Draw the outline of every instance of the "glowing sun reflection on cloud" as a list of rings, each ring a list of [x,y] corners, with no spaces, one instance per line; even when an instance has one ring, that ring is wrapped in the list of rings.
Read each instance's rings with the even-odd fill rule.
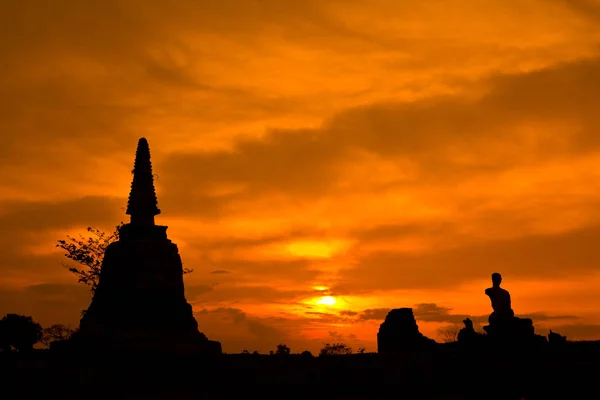
[[[312,258],[318,258],[325,259],[330,258],[339,253],[347,249],[349,245],[348,241],[338,240],[331,241],[297,241],[290,243],[285,246],[285,250],[290,254],[297,257]]]
[[[337,302],[337,300],[332,296],[323,296],[316,301],[315,304],[319,305],[334,306]]]

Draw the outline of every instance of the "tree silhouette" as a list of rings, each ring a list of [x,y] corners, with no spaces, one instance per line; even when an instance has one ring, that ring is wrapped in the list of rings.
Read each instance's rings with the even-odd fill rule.
[[[350,355],[353,351],[351,347],[343,343],[338,343],[330,344],[326,343],[320,351],[319,356],[323,356],[346,355]]]
[[[278,346],[277,344],[277,348],[275,351],[275,355],[286,356],[288,356],[290,353],[290,349],[287,345],[283,344],[279,344]]]
[[[126,223],[122,222],[115,228],[113,233],[109,235],[97,228],[88,226],[87,231],[92,235],[87,238],[80,234],[78,239],[67,235],[67,239],[59,240],[56,246],[66,251],[65,257],[81,265],[81,267],[63,264],[68,270],[76,275],[79,283],[89,286],[93,294],[97,288],[105,251],[109,244],[119,240],[120,228]],[[183,274],[193,273],[193,269],[183,268]]]
[[[40,342],[49,347],[52,342],[60,340],[65,340],[69,339],[76,330],[64,325],[60,324],[55,324],[43,329],[42,333],[42,337],[40,340]]]
[[[312,358],[313,356],[311,352],[307,350],[304,351],[299,355],[306,358]]]
[[[10,351],[12,346],[19,352],[31,351],[35,343],[37,343],[42,337],[42,329],[41,325],[33,321],[32,317],[15,314],[8,314],[0,320],[0,348],[4,351]]]
[[[460,331],[461,327],[457,325],[450,325],[439,329],[438,332],[441,336],[444,343],[452,343],[457,341],[458,339],[458,334]]]

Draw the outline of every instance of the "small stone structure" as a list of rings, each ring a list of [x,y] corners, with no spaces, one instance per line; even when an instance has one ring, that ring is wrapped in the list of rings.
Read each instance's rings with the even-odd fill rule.
[[[91,303],[80,322],[80,328],[68,343],[73,346],[88,349],[97,348],[121,351],[130,350],[156,350],[161,352],[186,354],[199,353],[221,354],[221,344],[207,339],[199,330],[190,305],[184,295],[183,268],[177,246],[166,237],[167,226],[154,225],[154,217],[160,213],[155,193],[148,141],[142,137],[138,143],[133,173],[133,180],[126,213],[130,216],[130,222],[120,229],[120,240],[109,245],[105,252],[98,286]]]
[[[551,346],[556,347],[562,346],[566,345],[567,341],[567,337],[557,333],[550,330],[548,336],[548,342]]]
[[[387,315],[384,322],[380,326],[377,336],[378,346],[378,353],[383,354],[396,354],[416,350],[420,350],[430,348],[436,344],[434,340],[426,337],[420,332],[414,316],[412,308],[401,308],[391,310]]]
[[[474,329],[473,323],[470,318],[466,318],[463,322],[465,327],[460,330],[457,336],[457,341],[462,344],[470,345],[476,343],[480,336]]]

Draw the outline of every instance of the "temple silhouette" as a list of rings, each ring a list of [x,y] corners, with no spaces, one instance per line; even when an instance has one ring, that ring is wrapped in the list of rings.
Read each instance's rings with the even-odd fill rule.
[[[474,330],[473,321],[469,318],[463,320],[465,327],[458,332],[457,343],[475,349],[485,347],[503,350],[510,349],[536,349],[547,344],[566,343],[566,337],[551,331],[547,338],[536,334],[532,319],[516,317],[512,307],[510,293],[505,289],[500,287],[503,278],[500,273],[496,272],[491,275],[492,287],[486,289],[485,293],[490,299],[493,312],[488,317],[488,325],[483,327],[484,333],[479,333]],[[400,354],[408,351],[421,350],[431,350],[438,343],[420,333],[414,316],[412,308],[393,309],[388,313],[377,334],[378,353],[383,355]]]
[[[131,350],[155,350],[168,353],[193,354],[202,353],[221,354],[221,343],[210,341],[199,329],[191,307],[184,296],[183,268],[177,245],[168,239],[166,231],[168,227],[155,224],[154,217],[160,214],[154,183],[148,141],[142,137],[138,143],[133,172],[133,176],[126,214],[130,216],[130,222],[121,227],[119,233],[120,239],[107,247],[104,256],[98,285],[90,305],[81,319],[79,329],[68,342],[57,345],[63,348],[77,348],[124,351]]]

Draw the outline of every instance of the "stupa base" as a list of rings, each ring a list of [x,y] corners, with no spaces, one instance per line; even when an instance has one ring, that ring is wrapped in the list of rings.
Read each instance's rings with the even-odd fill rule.
[[[146,354],[172,356],[218,355],[222,355],[222,347],[220,342],[203,339],[187,339],[163,340],[139,338],[133,339],[100,339],[74,338],[74,339],[58,341],[51,343],[50,349],[52,352],[66,354],[85,354],[85,356],[96,355],[113,355]]]

